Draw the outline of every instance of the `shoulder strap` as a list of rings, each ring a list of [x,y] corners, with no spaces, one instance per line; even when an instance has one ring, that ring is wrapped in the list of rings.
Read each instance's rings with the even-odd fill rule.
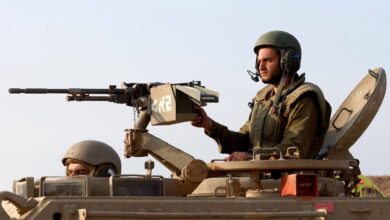
[[[266,86],[256,93],[255,97],[252,98],[257,100],[259,100],[257,101],[264,100],[266,98],[267,94],[269,94],[273,88],[273,86],[272,85],[268,85]]]
[[[298,87],[286,96],[286,106],[289,106],[294,104],[302,95],[310,92],[311,93],[315,94],[317,104],[320,110],[321,116],[321,122],[319,128],[319,133],[324,134],[327,130],[329,125],[329,121],[331,112],[331,106],[326,100],[320,88],[316,85],[311,83],[305,82]]]

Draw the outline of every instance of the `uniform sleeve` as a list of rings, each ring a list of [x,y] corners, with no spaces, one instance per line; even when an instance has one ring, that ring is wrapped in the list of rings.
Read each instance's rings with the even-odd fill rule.
[[[207,134],[217,142],[220,153],[225,153],[230,154],[236,151],[247,151],[252,148],[250,146],[249,135],[249,123],[247,122],[242,126],[239,132],[232,131],[230,130],[225,126],[213,121],[213,125],[209,134]]]
[[[299,98],[290,108],[290,113],[288,117],[288,120],[281,143],[275,146],[276,147],[281,150],[285,153],[288,147],[297,147],[299,150],[301,159],[308,158],[312,158],[313,154],[310,148],[313,141],[316,136],[320,112],[315,102],[315,98],[313,94],[308,93]]]

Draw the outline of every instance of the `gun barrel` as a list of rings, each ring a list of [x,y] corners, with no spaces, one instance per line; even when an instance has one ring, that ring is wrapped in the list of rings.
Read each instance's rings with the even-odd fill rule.
[[[37,88],[24,88],[26,89],[18,88],[10,88],[9,91],[9,93],[14,94],[24,93],[29,94],[39,94],[56,93],[68,93],[68,89],[55,89]]]
[[[18,88],[10,88],[8,93],[15,94],[25,93],[28,94],[44,94],[53,93],[74,94],[125,94],[127,90],[123,89],[114,88],[110,89],[85,89],[79,88],[61,89],[57,89],[37,88],[24,88],[26,89]]]

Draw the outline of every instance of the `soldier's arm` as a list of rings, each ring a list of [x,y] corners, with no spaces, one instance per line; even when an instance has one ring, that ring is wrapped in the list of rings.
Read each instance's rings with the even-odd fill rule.
[[[251,150],[250,142],[248,126],[248,122],[244,124],[244,125],[240,130],[239,132],[232,131],[230,130],[225,126],[213,121],[213,125],[210,131],[210,133],[205,133],[212,138],[217,142],[220,153],[225,153],[230,154],[237,151],[247,152],[250,148]]]
[[[226,153],[230,154],[236,151],[247,151],[250,149],[249,134],[248,136],[249,131],[249,127],[248,122],[241,128],[239,132],[230,131],[227,127],[216,122],[209,117],[202,107],[196,106],[195,109],[199,116],[192,122],[192,126],[204,128],[205,134],[209,136],[215,140],[218,144],[219,150],[222,153]]]

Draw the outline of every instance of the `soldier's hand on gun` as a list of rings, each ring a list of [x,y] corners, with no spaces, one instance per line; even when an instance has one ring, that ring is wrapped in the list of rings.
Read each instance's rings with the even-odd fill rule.
[[[252,154],[251,154],[247,152],[240,152],[236,151],[238,152],[234,152],[229,156],[223,159],[226,161],[242,161],[251,160],[252,158]]]
[[[207,116],[207,114],[202,107],[196,105],[195,108],[195,112],[198,114],[196,118],[191,123],[192,125],[196,127],[200,127],[204,128],[207,133],[210,133],[213,121]]]

